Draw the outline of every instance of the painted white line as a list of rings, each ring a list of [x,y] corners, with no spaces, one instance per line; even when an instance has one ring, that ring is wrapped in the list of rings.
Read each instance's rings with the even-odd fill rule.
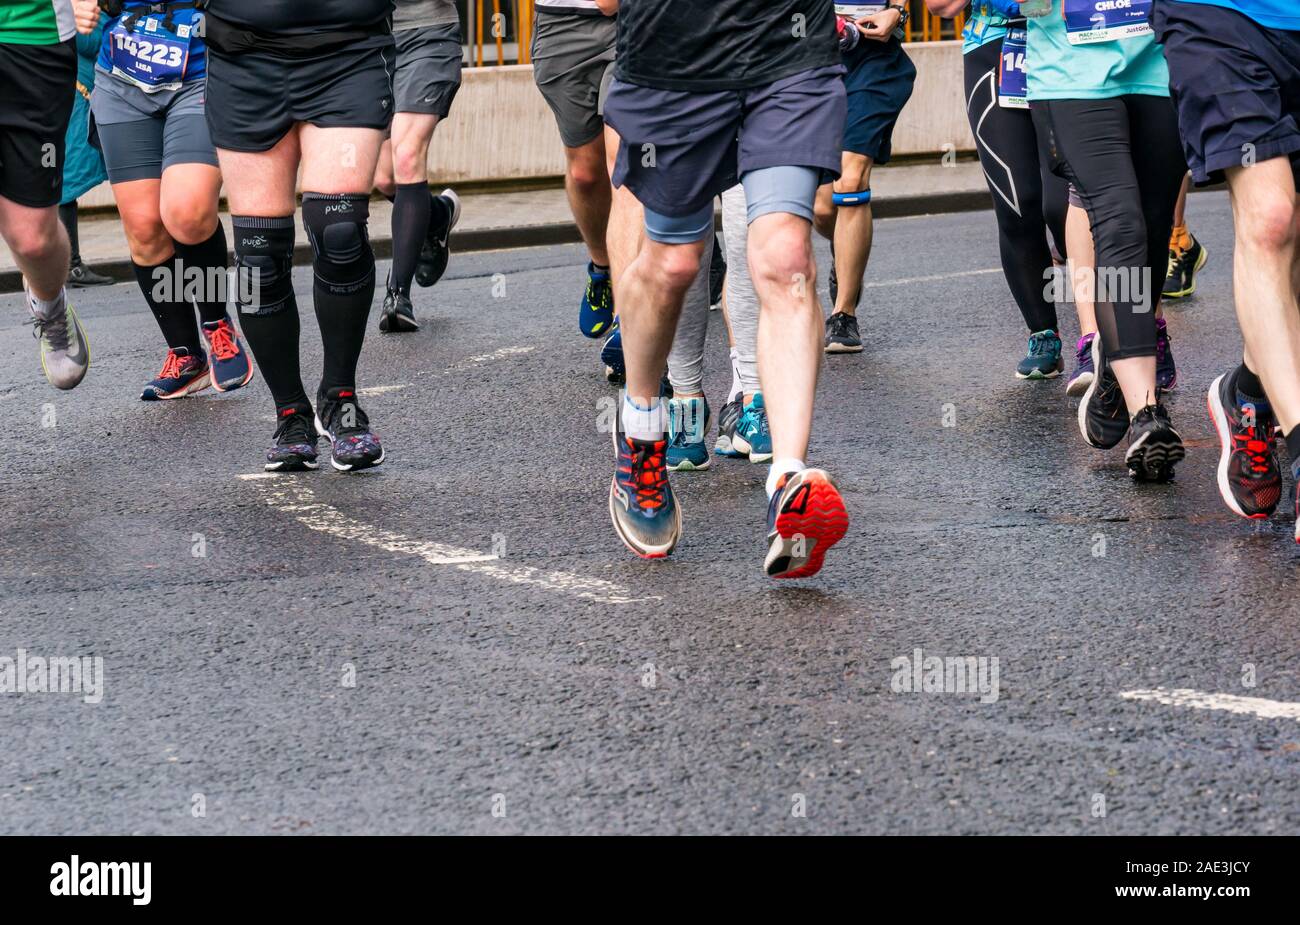
[[[385,385],[362,388],[357,389],[358,395],[366,397],[380,395],[408,388],[409,384],[397,384],[395,385]]]
[[[470,357],[452,366],[451,369],[457,369],[486,363],[532,352],[537,348],[534,346],[513,346],[496,350],[491,353]]]
[[[1224,711],[1252,715],[1266,719],[1288,719],[1300,721],[1300,703],[1295,703],[1218,693],[1197,691],[1193,689],[1172,689],[1157,688],[1146,690],[1133,690],[1119,693],[1122,699],[1157,702],[1165,705]]]
[[[636,596],[631,590],[607,581],[562,571],[502,563],[499,557],[445,544],[419,540],[351,518],[330,505],[318,502],[312,490],[293,477],[271,473],[239,475],[241,480],[255,484],[265,501],[273,508],[289,514],[308,529],[389,552],[420,557],[430,565],[445,565],[496,580],[519,585],[531,585],[577,598],[606,603],[618,604],[644,600],[660,600],[660,596]]]
[[[866,289],[942,281],[966,277],[999,273],[1004,272],[999,268],[983,269],[917,277],[887,280],[881,280],[864,283],[861,288]]]

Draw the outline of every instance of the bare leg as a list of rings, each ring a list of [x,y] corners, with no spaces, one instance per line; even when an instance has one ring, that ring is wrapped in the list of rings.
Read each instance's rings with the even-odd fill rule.
[[[8,245],[32,295],[43,301],[53,301],[59,298],[68,275],[71,253],[68,235],[58,218],[57,207],[31,208],[0,196],[0,234]]]
[[[838,281],[837,300],[833,311],[855,316],[873,240],[873,217],[870,202],[863,205],[836,208],[834,231],[836,273]],[[841,177],[832,185],[835,192],[857,192],[869,188],[873,160],[868,157],[848,151],[842,153]]]
[[[611,205],[611,186],[606,164],[605,136],[601,135],[584,145],[576,148],[565,148],[567,166],[565,180],[566,192],[571,210],[593,263],[608,267],[610,258],[606,247],[606,237]]]
[[[1097,333],[1094,298],[1095,288],[1095,257],[1089,219],[1085,210],[1071,204],[1067,210],[1066,225],[1067,250],[1069,255],[1068,264],[1079,322],[1081,336]]]

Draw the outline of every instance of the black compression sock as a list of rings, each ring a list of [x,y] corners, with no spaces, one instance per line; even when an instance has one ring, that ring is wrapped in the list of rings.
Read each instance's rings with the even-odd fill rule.
[[[393,256],[392,272],[389,287],[409,297],[418,257],[426,239],[430,223],[433,205],[426,183],[398,184],[392,216]]]
[[[239,301],[240,328],[280,413],[286,407],[311,408],[301,380],[299,349],[300,321],[291,275],[295,223],[293,217],[268,218],[236,216],[233,221],[237,244],[242,248],[242,264],[235,298]]]
[[[321,392],[337,387],[355,388],[357,367],[375,289],[375,267],[373,251],[366,233],[368,203],[365,197],[306,193],[303,198],[303,217],[316,249],[314,264],[314,305],[324,349],[324,365]]]
[[[78,216],[78,205],[75,200],[69,203],[61,204],[58,208],[58,214],[68,234],[71,251],[71,265],[75,266],[80,262]]]
[[[141,290],[170,348],[187,348],[192,355],[200,355],[204,352],[193,307],[182,298],[184,282],[179,271],[179,259],[175,256],[155,266],[146,267],[133,262],[133,270]]]
[[[185,245],[178,242],[176,246],[177,253],[183,263],[187,273],[193,274],[195,268],[203,271],[201,292],[208,298],[197,302],[200,318],[203,323],[217,322],[226,317],[226,271],[229,265],[227,253],[227,239],[222,225],[218,222],[216,229],[207,240],[195,245]]]

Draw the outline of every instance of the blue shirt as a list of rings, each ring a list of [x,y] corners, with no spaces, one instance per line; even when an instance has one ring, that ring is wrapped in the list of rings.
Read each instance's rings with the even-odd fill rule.
[[[1026,63],[1029,100],[1072,99],[1105,99],[1128,95],[1169,96],[1169,75],[1162,48],[1151,33],[1086,44],[1073,44],[1068,40],[1062,0],[1053,0],[1053,10],[1045,16],[1028,19]]]
[[[129,12],[144,10],[152,6],[165,6],[161,3],[152,3],[141,0],[128,0],[124,4],[124,11],[122,15],[109,21],[104,27],[104,40],[100,48],[97,66],[107,72],[112,73],[112,64],[109,51],[110,29]],[[202,38],[196,34],[191,34],[188,58],[183,78],[185,82],[202,79],[206,73],[206,63],[205,48]],[[182,8],[178,6],[171,10],[172,20],[174,27],[184,26],[191,29],[195,20],[199,15],[193,8]],[[164,17],[168,14],[164,11],[152,15]]]
[[[1221,7],[1242,13],[1265,28],[1289,31],[1300,31],[1300,4],[1295,0],[1181,0],[1181,2],[1196,3]]]

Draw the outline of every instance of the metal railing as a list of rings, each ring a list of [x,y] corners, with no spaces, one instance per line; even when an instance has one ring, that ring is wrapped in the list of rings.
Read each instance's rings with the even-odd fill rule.
[[[467,65],[477,67],[510,64],[526,64],[531,62],[531,43],[536,16],[534,0],[457,0],[467,49]],[[923,0],[908,0],[911,16],[905,28],[905,40],[909,42],[935,41],[959,38],[965,23],[964,12],[953,19],[943,19],[927,12]]]

